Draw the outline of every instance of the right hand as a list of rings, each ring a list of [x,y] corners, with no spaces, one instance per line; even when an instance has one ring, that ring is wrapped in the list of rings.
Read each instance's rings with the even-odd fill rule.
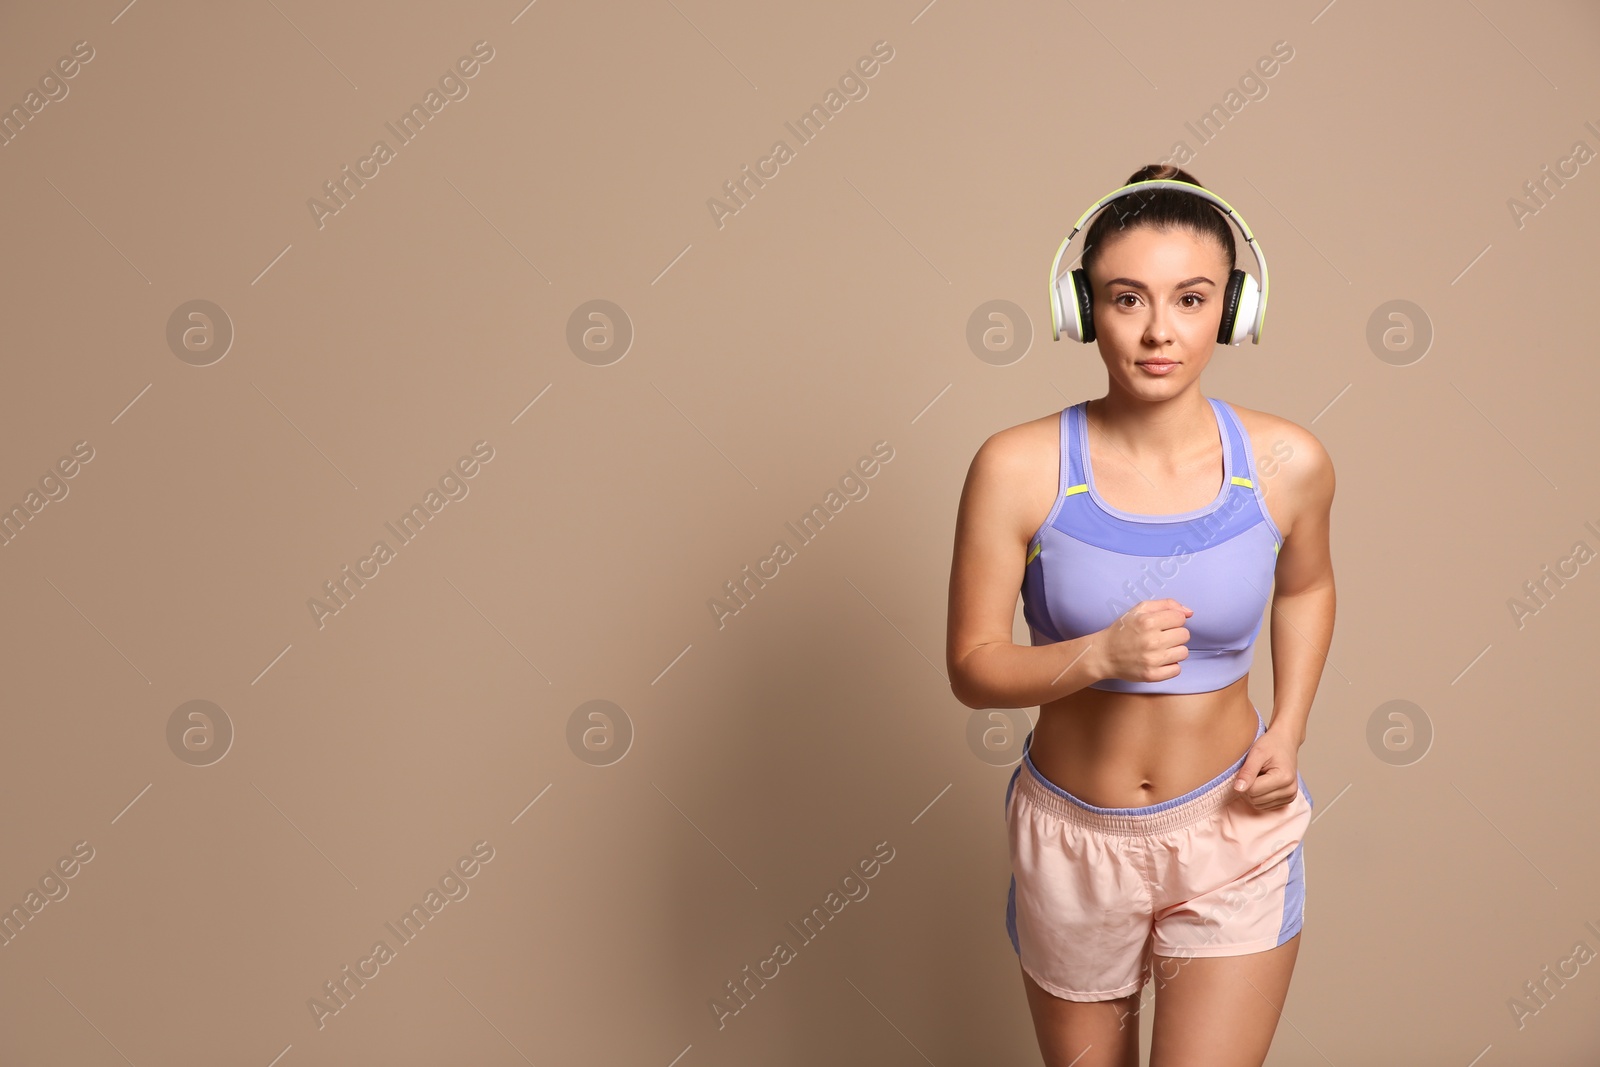
[[[1180,674],[1180,662],[1188,657],[1187,642],[1191,635],[1184,623],[1194,612],[1172,598],[1138,602],[1099,634],[1104,676],[1131,682],[1151,682],[1167,680]]]

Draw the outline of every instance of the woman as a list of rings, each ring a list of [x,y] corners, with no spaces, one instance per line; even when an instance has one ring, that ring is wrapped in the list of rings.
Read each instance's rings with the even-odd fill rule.
[[[1203,395],[1199,378],[1239,305],[1227,310],[1236,246],[1224,214],[1187,191],[1142,191],[1096,217],[1085,237],[1086,339],[1095,339],[1108,376],[1106,395],[992,435],[972,461],[960,504],[950,589],[947,661],[956,698],[971,708],[1041,707],[1005,797],[1013,879],[1006,920],[1046,1065],[1138,1067],[1140,993],[1153,970],[1157,978],[1151,1067],[1260,1066],[1271,1043],[1298,951],[1304,896],[1302,839],[1313,809],[1296,761],[1334,627],[1335,591],[1328,543],[1334,468],[1316,437],[1291,421]],[[1270,728],[1250,700],[1247,673],[1269,599],[1274,696]],[[1148,166],[1128,179],[1198,181],[1175,167]],[[1011,630],[1020,589],[1032,644],[1013,644]]]

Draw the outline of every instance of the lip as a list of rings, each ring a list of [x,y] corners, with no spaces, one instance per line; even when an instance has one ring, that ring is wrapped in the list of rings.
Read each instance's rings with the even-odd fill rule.
[[[1149,375],[1163,377],[1175,373],[1175,368],[1181,364],[1177,361],[1169,361],[1141,361],[1136,364]]]

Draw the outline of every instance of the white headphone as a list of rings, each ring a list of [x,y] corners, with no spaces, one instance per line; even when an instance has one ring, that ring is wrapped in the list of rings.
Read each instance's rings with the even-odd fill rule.
[[[1238,227],[1255,257],[1261,277],[1259,285],[1254,277],[1239,269],[1232,270],[1224,293],[1223,310],[1217,338],[1218,343],[1238,345],[1247,337],[1259,345],[1266,310],[1268,275],[1262,251],[1242,217],[1227,203],[1207,190],[1184,181],[1159,179],[1138,182],[1123,186],[1099,200],[1084,213],[1059,247],[1051,268],[1050,291],[1053,338],[1059,340],[1063,332],[1071,339],[1086,343],[1096,338],[1092,315],[1092,292],[1086,271],[1080,267],[1058,277],[1059,266],[1068,243],[1097,211],[1114,200],[1149,189],[1171,189],[1197,196],[1219,207]]]

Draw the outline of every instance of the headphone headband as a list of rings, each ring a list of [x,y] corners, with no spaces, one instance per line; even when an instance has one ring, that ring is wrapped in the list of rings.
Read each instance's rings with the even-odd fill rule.
[[[1238,227],[1255,258],[1260,274],[1260,293],[1251,330],[1252,343],[1259,344],[1267,301],[1268,277],[1264,256],[1251,231],[1240,214],[1226,201],[1207,190],[1187,182],[1168,179],[1151,179],[1122,186],[1098,200],[1081,215],[1071,231],[1059,246],[1051,267],[1050,291],[1054,337],[1059,339],[1063,316],[1058,285],[1060,263],[1068,244],[1094,214],[1112,201],[1147,190],[1170,189],[1199,197],[1220,208]]]

